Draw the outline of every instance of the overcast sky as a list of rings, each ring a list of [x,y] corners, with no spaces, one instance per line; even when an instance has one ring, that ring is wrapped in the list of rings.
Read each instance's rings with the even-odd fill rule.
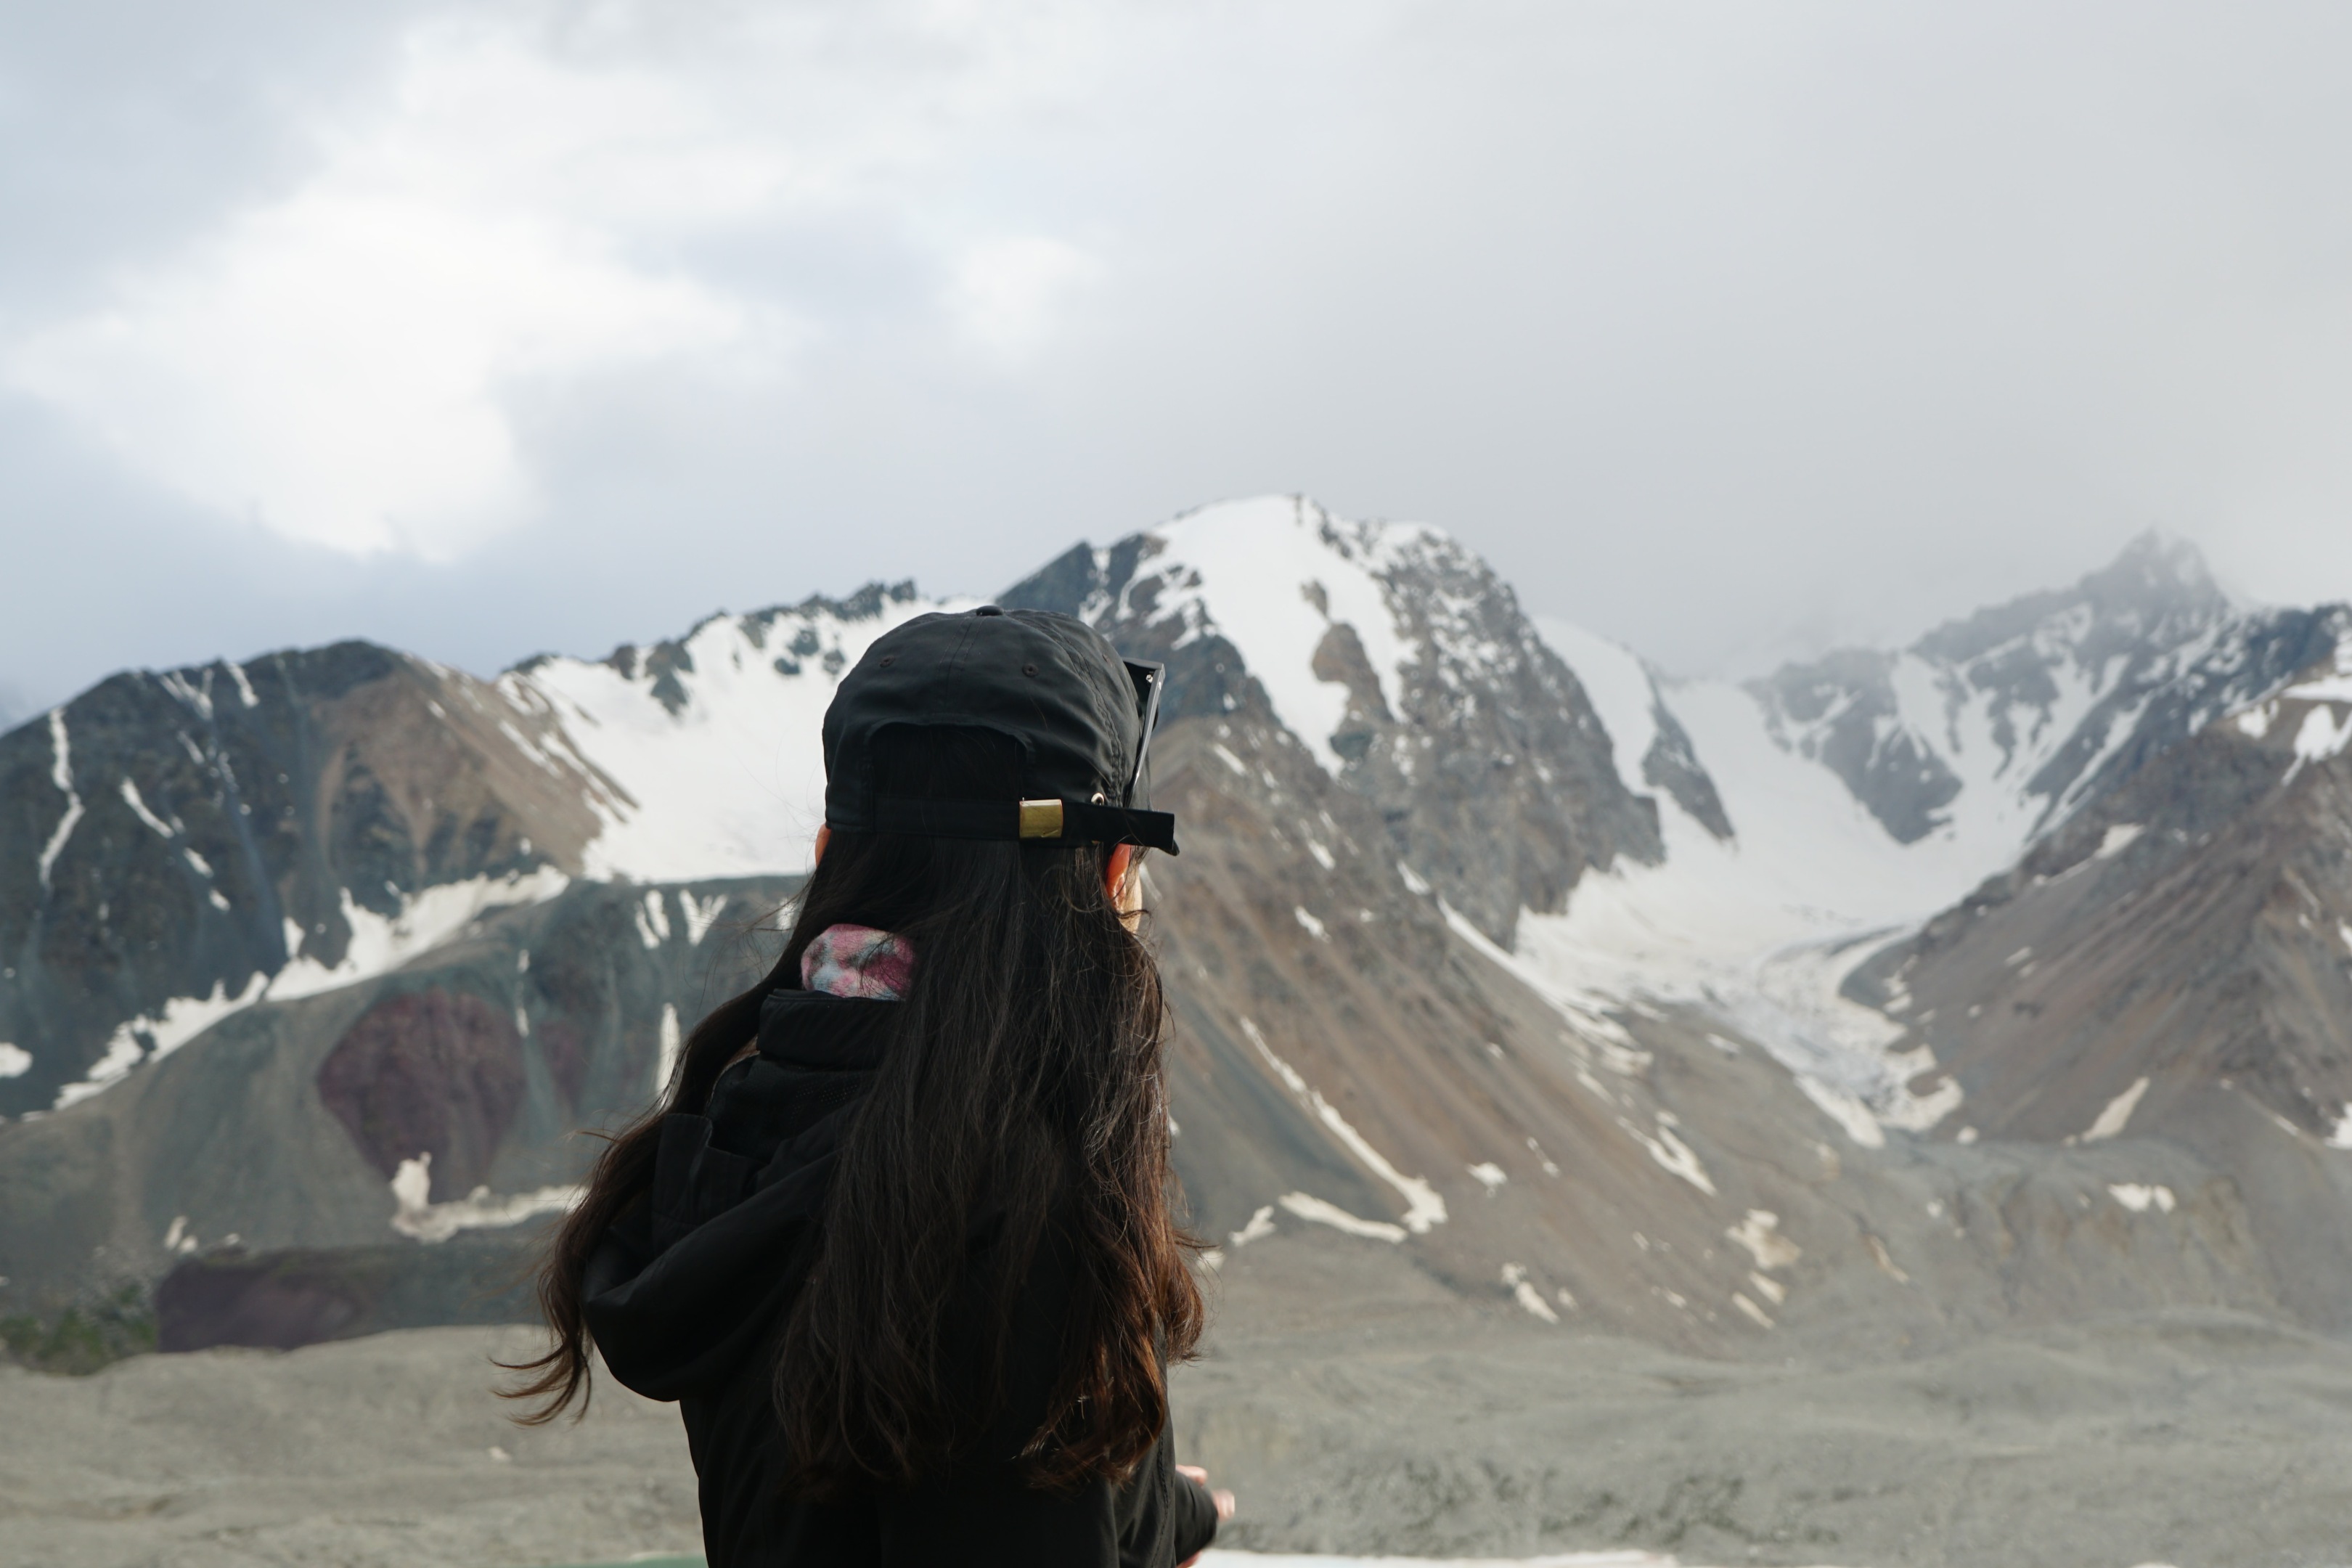
[[[2151,525],[2194,539],[2235,592],[2273,602],[2352,596],[2352,9],[2337,5],[1287,0],[1284,5],[947,3],[320,5],[313,0],[0,1],[0,707],[23,715],[125,665],[164,665],[362,634],[488,672],[543,647],[593,654],[736,609],[910,575],[930,590],[988,593],[1082,537],[1100,543],[1218,497],[1303,489],[1345,513],[1433,521],[1492,558],[1535,611],[1574,618],[1683,672],[1745,672],[1838,642],[1895,642],[1982,602],[2079,575]]]

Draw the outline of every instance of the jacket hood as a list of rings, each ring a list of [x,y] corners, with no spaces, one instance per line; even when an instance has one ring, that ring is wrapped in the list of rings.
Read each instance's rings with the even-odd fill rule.
[[[589,1260],[583,1281],[586,1322],[609,1371],[624,1384],[650,1398],[673,1400],[700,1393],[736,1372],[782,1319],[808,1272],[847,1120],[869,1087],[886,1046],[894,1004],[780,988],[763,1000],[756,1054],[722,1072],[702,1114],[675,1111],[662,1119],[651,1191],[624,1210]]]

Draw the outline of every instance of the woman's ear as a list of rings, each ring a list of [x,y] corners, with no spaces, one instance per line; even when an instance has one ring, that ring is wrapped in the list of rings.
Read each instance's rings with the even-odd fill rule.
[[[830,824],[821,824],[815,836],[812,859],[812,868],[820,863],[824,854],[830,839]]]
[[[1113,846],[1105,861],[1106,889],[1122,922],[1130,932],[1139,931],[1142,907],[1141,869],[1138,847],[1129,844]]]

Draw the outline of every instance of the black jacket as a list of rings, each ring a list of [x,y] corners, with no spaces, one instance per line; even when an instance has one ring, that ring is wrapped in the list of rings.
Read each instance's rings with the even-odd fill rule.
[[[843,1129],[877,1064],[888,1004],[782,988],[763,1002],[757,1055],[722,1073],[702,1116],[674,1112],[663,1121],[652,1193],[623,1213],[591,1258],[583,1282],[587,1321],[610,1371],[645,1396],[680,1402],[696,1472],[710,1568],[1003,1564],[1022,1568],[1171,1568],[1211,1542],[1217,1523],[1206,1491],[1175,1472],[1165,1435],[1126,1487],[1097,1480],[1066,1497],[1026,1486],[1011,1459],[1039,1424],[1052,1382],[1071,1275],[1066,1251],[1049,1239],[1024,1284],[1001,1416],[971,1458],[914,1488],[825,1506],[779,1492],[782,1458],[770,1373],[776,1327],[807,1273]],[[985,1253],[989,1219],[975,1217],[975,1249]]]

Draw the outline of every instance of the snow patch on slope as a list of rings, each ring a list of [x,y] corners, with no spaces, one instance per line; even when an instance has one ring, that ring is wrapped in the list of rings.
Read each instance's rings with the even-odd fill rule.
[[[2084,1142],[2100,1142],[2122,1136],[2131,1117],[2149,1086],[2149,1077],[2141,1076],[2105,1106],[2093,1123],[2081,1136]]]
[[[1405,1200],[1404,1229],[1421,1235],[1448,1219],[1448,1212],[1443,1197],[1424,1178],[1405,1176],[1361,1136],[1295,1068],[1274,1053],[1255,1024],[1246,1016],[1239,1020],[1245,1034],[1276,1075],[1369,1171],[1397,1191]],[[1331,1223],[1327,1215],[1307,1215]]]
[[[1396,1244],[1403,1242],[1408,1233],[1403,1226],[1387,1222],[1364,1220],[1327,1201],[1301,1192],[1293,1192],[1277,1199],[1279,1206],[1297,1217],[1339,1230],[1344,1234]]]
[[[1345,715],[1349,693],[1343,684],[1317,679],[1312,668],[1316,651],[1333,625],[1353,627],[1390,710],[1399,708],[1412,651],[1400,631],[1379,571],[1412,542],[1453,548],[1445,535],[1420,525],[1339,521],[1300,497],[1264,497],[1209,506],[1149,531],[1164,547],[1135,579],[1159,584],[1152,624],[1181,618],[1186,628],[1178,646],[1214,634],[1234,644],[1285,724],[1328,773],[1345,762],[1329,745]]]
[[[1766,955],[1795,946],[1843,941],[1927,918],[2012,860],[2021,842],[2012,837],[1970,843],[1941,835],[1911,846],[1898,845],[1829,771],[1773,743],[1756,699],[1728,683],[1699,682],[1673,687],[1667,700],[1740,831],[1734,841],[1718,840],[1667,796],[1658,797],[1665,859],[1655,867],[1625,862],[1580,881],[1561,915],[1523,917],[1520,953],[1586,985],[1690,1000],[1729,980],[1744,979]]]
[[[2347,708],[2339,721],[2332,705],[2322,703],[2308,710],[2293,743],[2298,767],[2305,763],[2327,761],[2352,746],[2352,708]]]
[[[237,995],[227,994],[224,983],[216,982],[209,996],[172,998],[157,1013],[138,1017],[117,1026],[99,1061],[93,1065],[83,1080],[62,1087],[53,1108],[62,1110],[118,1082],[143,1062],[163,1058],[211,1026],[260,999],[267,979],[256,973]]]
[[[2336,647],[2332,669],[2284,688],[2275,695],[2282,700],[2352,703],[2352,640]]]
[[[596,803],[605,826],[585,853],[591,878],[673,881],[807,871],[814,832],[823,820],[824,767],[816,738],[840,678],[879,636],[919,614],[971,607],[977,601],[877,595],[872,614],[845,614],[824,602],[745,616],[714,616],[677,645],[683,657],[657,674],[649,657],[594,662],[550,658],[500,678],[499,688],[520,705],[554,716],[572,750],[624,791],[624,798]]]
[[[63,814],[37,858],[38,881],[45,891],[50,888],[54,865],[84,814],[84,805],[74,786],[71,773],[69,741],[63,708],[51,710],[48,718],[53,753],[52,783],[67,799]]]
[[[567,1212],[585,1192],[580,1186],[547,1186],[530,1193],[502,1196],[493,1195],[486,1186],[477,1186],[466,1198],[438,1203],[430,1201],[430,1152],[402,1161],[389,1184],[396,1206],[390,1223],[394,1231],[426,1244],[444,1242],[464,1229],[508,1227],[543,1214]]]
[[[124,1080],[136,1068],[165,1058],[216,1023],[262,1000],[285,1001],[309,996],[390,973],[460,932],[488,910],[552,899],[569,886],[570,879],[550,866],[528,872],[436,885],[404,900],[400,912],[389,918],[354,904],[347,889],[341,892],[341,913],[351,933],[343,959],[332,967],[308,953],[296,956],[273,977],[253,973],[239,994],[232,994],[217,981],[207,996],[170,998],[158,1010],[119,1025],[82,1079],[61,1087],[52,1109],[63,1110]],[[286,950],[299,954],[305,934],[290,921],[286,929]]]
[[[354,904],[347,889],[341,893],[341,914],[352,933],[342,960],[331,967],[307,952],[293,959],[268,983],[265,994],[275,1002],[308,996],[389,973],[454,936],[491,909],[544,901],[559,895],[570,885],[570,878],[551,866],[541,866],[530,871],[436,885],[403,900],[399,912],[388,918]],[[302,943],[303,932],[289,921],[288,948],[292,952]]]

